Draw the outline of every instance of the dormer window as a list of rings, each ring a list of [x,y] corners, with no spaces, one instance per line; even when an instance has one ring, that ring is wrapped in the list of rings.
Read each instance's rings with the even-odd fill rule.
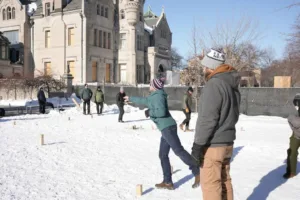
[[[100,15],[100,5],[98,3],[97,8],[97,15]]]
[[[120,15],[121,19],[125,19],[125,13],[123,9],[120,11]]]
[[[45,6],[45,16],[50,16],[51,10],[51,8],[50,3],[46,3]]]
[[[9,6],[7,9],[7,20],[10,20],[12,17],[11,8]]]
[[[3,20],[6,20],[6,10],[4,8],[2,11],[2,16]]]
[[[108,8],[106,6],[105,11],[105,18],[108,18]]]
[[[12,11],[12,19],[15,19],[15,8],[13,6]]]
[[[104,14],[104,6],[101,6],[101,15],[103,18]]]

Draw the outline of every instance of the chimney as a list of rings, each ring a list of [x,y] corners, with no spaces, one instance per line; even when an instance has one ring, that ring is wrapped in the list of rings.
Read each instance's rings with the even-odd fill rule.
[[[57,12],[62,12],[63,6],[63,1],[65,0],[55,0],[53,1],[54,7],[54,11]]]

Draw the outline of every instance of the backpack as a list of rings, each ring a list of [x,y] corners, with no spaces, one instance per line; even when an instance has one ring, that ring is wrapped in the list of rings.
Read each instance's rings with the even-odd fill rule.
[[[98,103],[100,103],[104,101],[103,98],[103,93],[100,91],[96,91],[95,97],[95,101]]]

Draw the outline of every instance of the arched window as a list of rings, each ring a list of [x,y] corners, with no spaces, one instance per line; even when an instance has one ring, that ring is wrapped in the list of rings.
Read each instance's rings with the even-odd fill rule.
[[[12,19],[15,19],[15,8],[13,6],[12,11]]]
[[[125,13],[123,9],[120,11],[120,15],[121,19],[125,19]]]
[[[12,17],[11,8],[9,6],[7,9],[7,20],[10,20]]]
[[[97,8],[97,15],[100,15],[100,5],[98,3]]]
[[[4,9],[3,8],[2,13],[3,20],[6,20],[6,10]]]

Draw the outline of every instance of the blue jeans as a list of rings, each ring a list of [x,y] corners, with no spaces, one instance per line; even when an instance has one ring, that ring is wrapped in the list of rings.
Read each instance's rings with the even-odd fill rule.
[[[199,167],[195,161],[187,151],[182,146],[177,133],[177,127],[176,125],[168,127],[163,130],[162,131],[162,135],[160,143],[159,157],[161,161],[161,164],[163,172],[164,179],[163,180],[164,183],[172,183],[172,178],[170,161],[168,156],[169,154],[170,148],[172,149],[175,154],[176,155],[187,165],[188,165],[194,176],[199,175]]]

